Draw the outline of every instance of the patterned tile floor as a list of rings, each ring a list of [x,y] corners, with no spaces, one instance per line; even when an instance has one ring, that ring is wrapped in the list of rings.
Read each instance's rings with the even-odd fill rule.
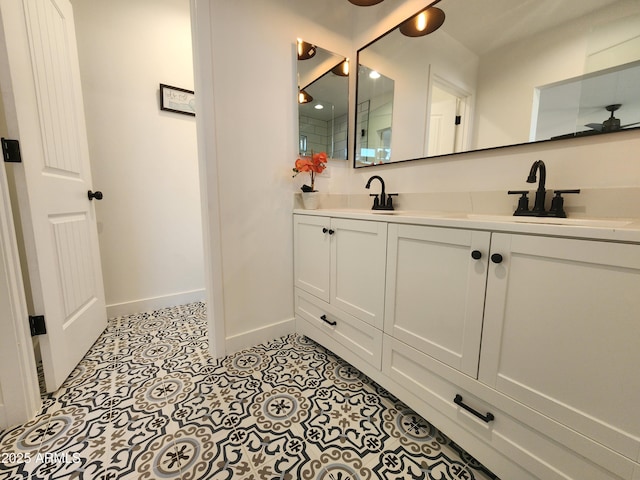
[[[109,320],[108,327],[58,392],[45,397],[42,411],[30,422],[0,433],[0,479],[79,479],[102,480],[129,479],[346,480],[387,479],[488,480],[496,477],[441,433],[350,365],[307,338],[295,334],[230,355],[218,361],[208,357],[203,304],[199,303]]]

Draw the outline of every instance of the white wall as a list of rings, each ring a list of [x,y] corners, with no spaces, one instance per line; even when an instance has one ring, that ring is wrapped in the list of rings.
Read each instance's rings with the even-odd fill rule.
[[[103,191],[105,197],[96,206],[106,299],[110,316],[196,300],[204,298],[202,236],[195,121],[194,117],[159,110],[159,83],[190,89],[194,86],[189,0],[72,0],[75,16],[94,188]]]

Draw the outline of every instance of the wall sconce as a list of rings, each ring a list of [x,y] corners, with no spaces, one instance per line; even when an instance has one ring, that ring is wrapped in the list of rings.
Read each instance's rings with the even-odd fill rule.
[[[336,75],[346,77],[349,75],[349,59],[345,59],[345,60],[332,69],[331,72],[335,74]]]
[[[445,12],[436,7],[430,7],[415,15],[401,24],[399,28],[401,33],[410,37],[418,37],[430,34],[442,26],[445,19]]]
[[[375,5],[382,2],[384,0],[349,0],[349,2],[355,5],[360,6],[370,6]]]
[[[297,56],[298,60],[306,60],[311,58],[315,56],[317,50],[315,46],[311,44],[300,39],[297,39]]]
[[[299,90],[298,99],[298,103],[301,104],[309,103],[309,102],[313,101],[313,97],[304,90]]]

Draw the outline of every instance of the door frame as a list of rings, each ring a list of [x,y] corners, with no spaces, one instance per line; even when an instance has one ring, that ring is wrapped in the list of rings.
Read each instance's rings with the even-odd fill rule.
[[[218,183],[218,161],[216,137],[210,133],[216,131],[216,121],[214,96],[215,86],[213,76],[213,42],[211,24],[212,14],[210,0],[190,0],[194,73],[194,88],[196,92],[196,122],[200,187],[204,254],[204,267],[209,345],[210,354],[214,358],[222,358],[226,353],[226,338],[222,258],[220,203]]]

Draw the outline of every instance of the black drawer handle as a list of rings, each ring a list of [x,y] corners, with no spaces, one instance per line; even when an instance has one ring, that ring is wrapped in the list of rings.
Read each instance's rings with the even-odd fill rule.
[[[479,418],[485,422],[488,423],[494,420],[495,418],[493,414],[489,412],[485,415],[482,414],[476,410],[463,403],[463,397],[457,393],[454,399],[454,403],[455,403],[475,416]]]
[[[323,315],[319,318],[322,320],[326,323],[332,326],[336,326],[337,324],[337,322],[335,321],[331,321],[327,319],[326,315]]]

